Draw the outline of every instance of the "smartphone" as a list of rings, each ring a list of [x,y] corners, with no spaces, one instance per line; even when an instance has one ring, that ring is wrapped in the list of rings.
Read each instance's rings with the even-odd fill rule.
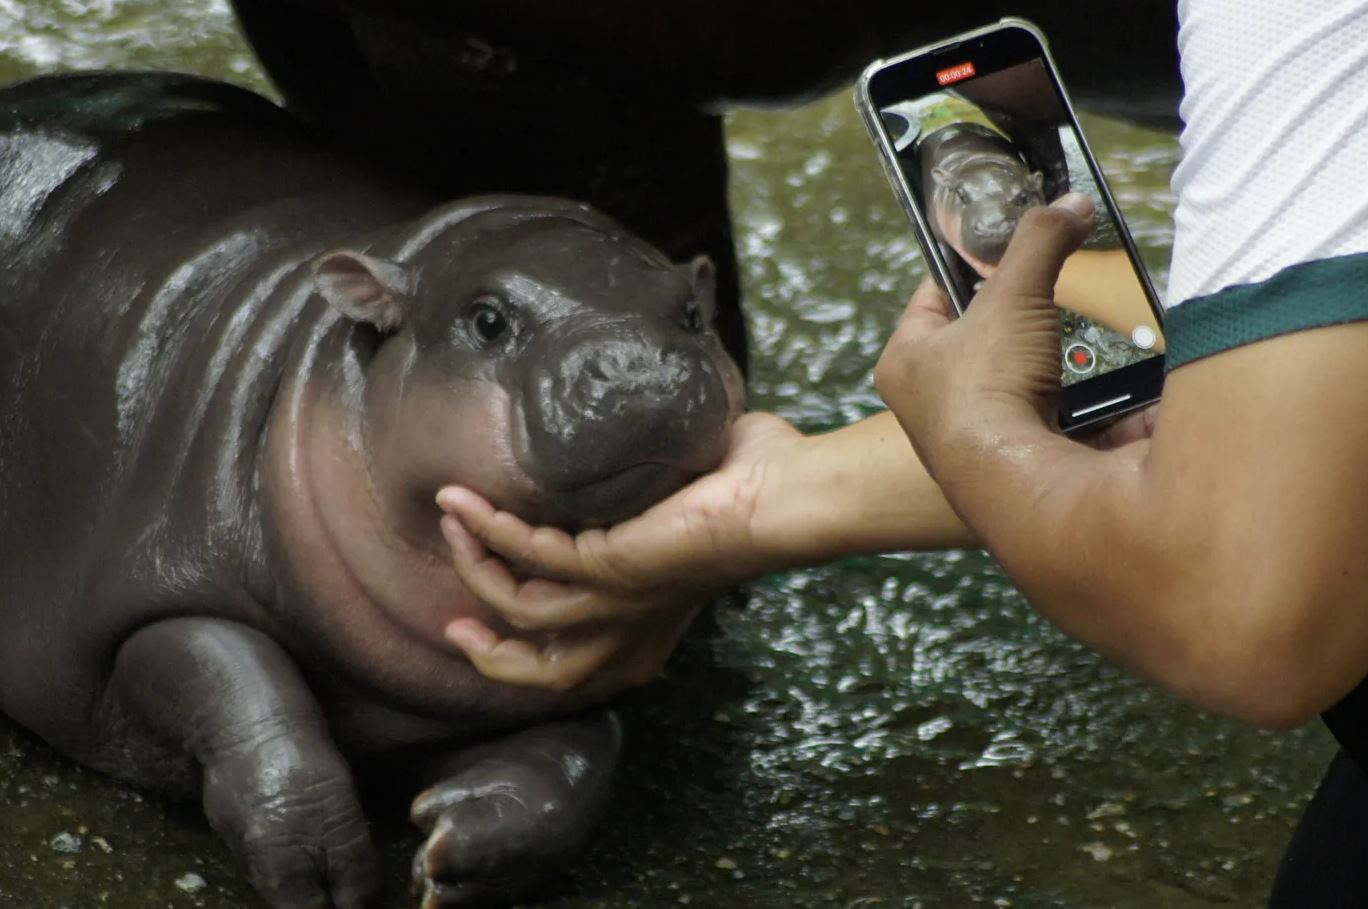
[[[1055,294],[1062,320],[1060,429],[1069,432],[1100,424],[1156,401],[1164,380],[1162,308],[1102,172],[1086,142],[1041,32],[1021,18],[1006,20],[867,67],[856,87],[856,104],[878,150],[882,166],[915,229],[928,268],[960,314],[1001,259],[1024,212],[1073,191],[1089,194],[1096,206],[1095,228],[1082,248],[1066,261]]]

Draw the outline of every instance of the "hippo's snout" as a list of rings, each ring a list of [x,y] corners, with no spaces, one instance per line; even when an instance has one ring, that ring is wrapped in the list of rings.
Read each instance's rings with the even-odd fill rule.
[[[721,461],[733,412],[724,381],[710,356],[687,335],[642,321],[638,324],[616,323],[570,337],[534,352],[522,393],[523,451],[518,453],[530,475],[579,523],[610,522],[638,512]]]

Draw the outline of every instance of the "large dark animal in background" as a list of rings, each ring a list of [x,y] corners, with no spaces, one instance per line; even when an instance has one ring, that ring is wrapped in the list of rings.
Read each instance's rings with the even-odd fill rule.
[[[759,0],[460,0],[232,0],[248,37],[290,108],[451,190],[543,192],[590,201],[681,260],[704,250],[719,264],[719,332],[738,355],[744,344],[727,202],[727,171],[720,113],[731,104],[791,105],[840,87],[876,56],[889,55],[1010,14],[1028,17],[1043,27],[1076,98],[1092,108],[1137,119],[1174,124],[1180,95],[1175,0],[1142,0],[1104,4],[1071,0],[932,2],[928,0],[855,0],[841,4],[804,0],[776,4]]]

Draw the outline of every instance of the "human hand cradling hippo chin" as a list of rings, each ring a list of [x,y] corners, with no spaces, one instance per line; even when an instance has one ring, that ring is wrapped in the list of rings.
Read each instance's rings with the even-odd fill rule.
[[[773,535],[753,522],[771,511],[759,501],[774,486],[765,481],[782,468],[802,437],[788,423],[771,414],[749,413],[734,423],[727,453],[720,467],[634,518],[610,528],[586,530],[575,536],[555,527],[534,527],[463,486],[443,489],[436,500],[446,513],[441,527],[452,549],[456,571],[465,585],[522,637],[503,637],[474,617],[456,618],[447,628],[448,639],[463,649],[482,673],[503,682],[564,689],[585,683],[611,690],[651,680],[659,671],[698,608],[730,586],[772,570],[777,556],[766,558],[765,541]]]
[[[875,372],[877,384],[891,410],[833,432],[808,438],[773,413],[748,413],[733,425],[730,446],[722,465],[639,515],[615,526],[571,534],[553,527],[535,527],[464,487],[447,487],[438,495],[443,527],[460,580],[505,621],[512,634],[502,635],[474,618],[460,618],[447,626],[447,639],[463,650],[482,673],[503,682],[560,689],[584,685],[608,691],[647,681],[658,673],[698,606],[727,588],[767,573],[859,553],[978,545],[978,541],[949,507],[932,477],[961,444],[990,444],[995,434],[1023,421],[1052,429],[1059,384],[1059,316],[1051,292],[1062,263],[1081,243],[1091,226],[1092,206],[1086,196],[1071,195],[1029,214],[1004,260],[962,320],[953,320],[947,299],[928,278],[913,297]],[[1095,448],[1118,448],[1151,435],[1157,410],[1150,407],[1085,440]]]

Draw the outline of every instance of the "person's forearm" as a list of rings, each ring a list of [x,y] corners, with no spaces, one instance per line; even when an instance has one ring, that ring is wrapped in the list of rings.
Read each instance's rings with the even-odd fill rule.
[[[1158,530],[1139,519],[1145,510],[1138,494],[1140,464],[1150,443],[1144,441],[1119,452],[1096,452],[1048,431],[1041,425],[958,446],[938,469],[947,494],[1032,604],[1069,634],[1147,676],[1165,675],[1152,664],[1171,651],[1174,643],[1156,615],[1163,604],[1153,602],[1155,559],[1148,547],[1148,534]],[[1136,590],[1146,591],[1142,598],[1132,596]]]
[[[1058,316],[1051,297],[1061,267],[1089,229],[1087,197],[1069,196],[1025,215],[1002,264],[961,319],[951,321],[944,297],[926,285],[911,300],[875,372],[876,384],[957,513],[975,530],[1034,607],[1069,634],[1200,706],[1268,727],[1298,726],[1336,702],[1363,680],[1368,660],[1368,611],[1365,607],[1368,489],[1361,479],[1368,452],[1368,426],[1338,415],[1363,413],[1368,362],[1362,355],[1368,322],[1284,333],[1187,363],[1167,376],[1162,413],[1149,439],[1101,453],[1058,435],[1048,417],[1057,404]],[[1342,273],[1324,287],[1311,280],[1305,303],[1315,308],[1333,291],[1351,300],[1360,282]]]
[[[951,468],[938,471],[948,496],[1035,609],[1073,637],[1136,673],[1207,709],[1273,728],[1303,723],[1328,685],[1306,677],[1320,670],[1299,647],[1298,628],[1286,618],[1296,614],[1300,592],[1278,580],[1291,574],[1278,553],[1251,547],[1239,528],[1249,518],[1212,489],[1192,490],[1172,471],[1154,466],[1156,440],[1138,442],[1119,451],[1100,452],[1078,445],[1039,426],[959,450]]]
[[[1082,250],[1075,253],[1065,262],[1055,289],[1056,303],[1128,338],[1137,326],[1146,325],[1155,330],[1157,341],[1155,351],[1164,353],[1164,343],[1144,292],[1124,250]]]
[[[769,522],[784,558],[794,564],[807,564],[844,556],[892,551],[978,546],[976,537],[965,527],[917,457],[895,417],[886,411],[832,432],[803,439],[798,455],[789,460],[774,497]]]

